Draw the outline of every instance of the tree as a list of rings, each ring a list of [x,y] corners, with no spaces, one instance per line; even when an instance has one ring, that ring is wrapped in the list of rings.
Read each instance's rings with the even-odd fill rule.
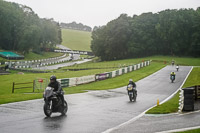
[[[98,56],[103,60],[110,60],[126,58],[139,57],[154,55],[168,55],[175,56],[173,55],[182,56],[195,56],[200,57],[200,7],[196,11],[192,9],[169,10],[165,10],[155,14],[151,13],[144,13],[138,16],[134,15],[133,17],[129,17],[125,14],[120,15],[117,19],[111,21],[105,26],[99,28],[95,27],[92,33],[92,44],[91,48],[94,54]]]
[[[131,28],[132,32],[131,37],[129,41],[128,48],[129,52],[129,56],[132,57],[143,56],[147,56],[155,54],[157,51],[158,46],[157,45],[157,39],[156,35],[155,26],[157,24],[158,18],[157,14],[147,13],[145,13],[139,16],[134,16],[131,22]]]
[[[120,59],[127,55],[127,43],[129,39],[131,33],[130,26],[130,19],[132,19],[125,14],[121,14],[117,19],[110,22],[105,27],[96,29],[97,30],[93,31],[92,38],[93,39],[91,49],[92,49],[94,54],[101,57],[102,60],[111,60]],[[102,47],[104,48],[101,48]]]
[[[200,57],[200,22],[199,24],[200,20],[200,7],[198,8],[197,8],[194,20],[194,24],[193,28],[194,26],[194,31],[192,35],[192,41],[190,49],[190,54],[196,57]]]
[[[61,43],[62,39],[61,38],[61,30],[59,24],[51,19],[40,19],[37,14],[35,14],[33,10],[29,7],[23,5],[15,4],[17,3],[6,2],[2,0],[0,0],[0,32],[0,46],[2,49],[9,50],[19,51],[23,53],[27,53],[31,50],[39,52],[43,48],[47,48],[51,47],[51,48],[55,46],[55,44]]]

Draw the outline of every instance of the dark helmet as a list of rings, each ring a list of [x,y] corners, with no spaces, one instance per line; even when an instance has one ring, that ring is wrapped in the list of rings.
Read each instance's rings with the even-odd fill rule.
[[[129,79],[129,83],[133,83],[133,80],[131,79]]]
[[[50,78],[50,80],[56,81],[56,76],[52,75]]]

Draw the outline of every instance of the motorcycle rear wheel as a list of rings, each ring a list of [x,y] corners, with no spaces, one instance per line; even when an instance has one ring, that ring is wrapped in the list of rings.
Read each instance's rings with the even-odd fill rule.
[[[134,95],[134,102],[136,102],[136,99],[137,95],[135,93]]]

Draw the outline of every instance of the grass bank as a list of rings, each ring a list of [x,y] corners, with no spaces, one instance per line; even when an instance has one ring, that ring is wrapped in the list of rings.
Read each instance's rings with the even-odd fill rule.
[[[29,52],[29,53],[25,55],[25,60],[34,60],[38,59],[36,60],[41,59],[45,59],[49,58],[58,57],[64,55],[64,53],[60,53],[50,52],[44,52],[40,54],[32,53],[34,52]]]
[[[20,75],[16,74],[10,75],[2,75],[0,81],[1,82],[0,87],[0,104],[19,101],[29,100],[33,99],[42,98],[42,93],[29,93],[32,92],[32,89],[26,89],[16,90],[14,94],[11,94],[12,86],[12,82],[29,82],[35,79],[36,77],[41,78],[49,78],[52,73],[46,73],[44,74],[28,74]],[[166,65],[158,63],[152,63],[150,66],[142,68],[142,69],[126,74],[123,75],[115,78],[97,82],[95,82],[88,84],[78,86],[74,87],[64,88],[66,92],[66,94],[71,94],[85,92],[88,90],[100,90],[111,89],[119,87],[124,86],[126,85],[129,78],[133,78],[135,82],[136,81],[145,77],[159,70]],[[84,70],[86,71],[81,71],[69,72],[71,71],[60,73],[55,73],[57,77],[62,78],[76,77],[76,75],[82,76],[87,75],[92,72],[95,73],[100,70]],[[106,70],[102,69],[101,69],[102,72]]]
[[[112,89],[124,86],[128,85],[127,84],[129,79],[131,78],[135,81],[137,81],[147,76],[148,76],[164,67],[165,66],[164,64],[156,63],[152,63],[150,66],[146,67],[143,68],[117,77],[109,79],[96,82],[95,82],[88,84],[76,86],[75,87],[65,88],[63,89],[65,90],[67,94],[71,94],[79,92],[84,92],[88,90],[101,90]]]
[[[50,73],[42,73],[44,74],[39,73],[35,74],[31,73],[26,73],[22,75],[20,75],[16,72],[11,73],[13,74],[7,75],[0,75],[0,104],[19,101],[29,100],[33,99],[42,98],[42,93],[29,93],[33,91],[31,90],[33,89],[28,89],[16,90],[14,94],[11,94],[12,87],[12,83],[14,82],[18,83],[23,82],[30,82],[37,78],[48,78],[52,75],[56,75],[59,78],[64,78],[77,77],[95,74],[99,73],[112,71],[117,69],[119,68],[108,68],[113,66],[115,67],[119,65],[119,64],[128,65],[135,64],[144,60],[148,60],[150,59],[154,62],[149,66],[141,69],[121,76],[114,78],[88,84],[77,86],[76,87],[64,88],[67,94],[70,94],[84,92],[88,90],[98,90],[111,89],[119,87],[124,86],[126,85],[129,78],[133,78],[135,82],[136,81],[145,77],[157,71],[166,65],[164,63],[167,59],[170,63],[173,57],[158,56],[154,56],[152,57],[134,59],[130,59],[114,61],[100,62],[92,62],[84,64],[81,64],[84,66],[91,67],[91,65],[96,67],[100,66],[101,69],[96,69],[77,71],[67,71],[63,69],[58,69],[60,70],[53,71]],[[195,64],[196,58],[189,58],[188,62],[186,61],[182,61],[189,63],[185,65],[189,65],[200,64],[200,60],[198,60]],[[177,58],[176,61],[182,60],[181,58]],[[76,67],[82,67],[80,66],[82,65],[78,66]],[[107,65],[109,67],[104,67]]]
[[[90,47],[91,43],[91,32],[82,31],[74,30],[66,29],[62,29],[62,45],[63,45],[73,50],[91,51]]]
[[[175,64],[185,65],[192,66],[200,66],[200,58],[181,57],[161,56],[152,56],[150,57],[138,58],[132,59],[128,59],[112,61],[108,61],[96,62],[95,60],[87,63],[72,66],[66,67],[61,68],[64,69],[81,69],[86,68],[84,69],[91,68],[98,68],[96,69],[105,68],[119,68],[125,66],[132,65],[133,60],[136,63],[142,62],[144,60],[152,60],[153,62],[157,62],[161,64],[164,64],[166,61],[166,65],[170,65],[172,60],[175,60]]]
[[[175,132],[178,133],[200,133],[200,129],[195,129],[193,130],[184,131],[180,132]]]

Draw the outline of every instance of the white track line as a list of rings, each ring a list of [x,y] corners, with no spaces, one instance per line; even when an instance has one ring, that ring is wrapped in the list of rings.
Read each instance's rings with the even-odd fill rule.
[[[159,132],[155,132],[158,133],[170,133],[179,132],[191,130],[198,129],[200,128],[200,126],[195,126],[197,127],[192,127],[179,129],[171,130]]]

